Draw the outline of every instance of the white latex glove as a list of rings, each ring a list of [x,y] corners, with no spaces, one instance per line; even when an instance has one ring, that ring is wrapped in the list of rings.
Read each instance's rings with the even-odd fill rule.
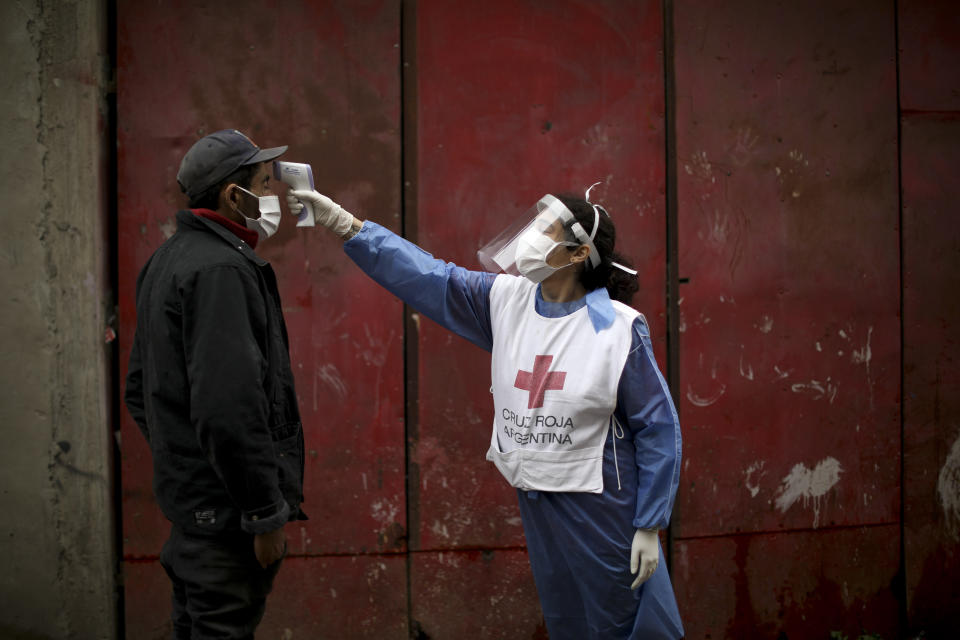
[[[637,577],[631,585],[631,589],[635,589],[652,576],[658,567],[659,557],[658,535],[656,531],[650,530],[638,529],[635,533],[632,544],[630,566],[631,574],[637,574]]]
[[[313,207],[316,222],[328,228],[341,237],[349,232],[354,222],[354,216],[348,212],[328,197],[313,190],[289,190],[286,196],[288,206],[292,214],[299,214],[303,207],[302,201],[310,202]]]

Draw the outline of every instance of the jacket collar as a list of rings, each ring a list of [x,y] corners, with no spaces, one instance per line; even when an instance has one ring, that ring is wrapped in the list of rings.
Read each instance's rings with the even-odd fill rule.
[[[211,220],[195,215],[190,210],[179,210],[176,215],[178,228],[187,227],[197,230],[212,232],[242,253],[245,257],[259,266],[267,266],[268,262],[256,254],[252,248],[225,227]]]
[[[252,249],[256,250],[259,239],[259,235],[257,231],[246,227],[225,217],[217,212],[207,209],[200,208],[189,210],[196,215],[209,219],[222,225],[239,238],[247,243]]]

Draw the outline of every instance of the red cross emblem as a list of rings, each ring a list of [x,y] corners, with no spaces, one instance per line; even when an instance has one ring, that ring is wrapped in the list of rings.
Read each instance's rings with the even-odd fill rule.
[[[529,391],[528,404],[528,409],[543,407],[545,391],[550,390],[563,390],[566,372],[555,371],[550,373],[549,369],[553,359],[553,355],[536,355],[532,372],[519,370],[514,385],[518,389]]]

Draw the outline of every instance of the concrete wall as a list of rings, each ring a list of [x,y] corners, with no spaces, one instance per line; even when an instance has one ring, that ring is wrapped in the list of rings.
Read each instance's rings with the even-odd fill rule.
[[[23,0],[0,3],[0,57],[5,63],[0,79],[0,191],[4,199],[0,279],[3,301],[0,308],[0,423],[4,439],[0,451],[0,637],[7,639],[62,638],[102,639],[116,637],[116,588],[111,466],[110,349],[103,335],[112,312],[109,292],[107,142],[109,131],[105,95],[111,67],[106,57],[107,13],[103,0],[58,1]]]

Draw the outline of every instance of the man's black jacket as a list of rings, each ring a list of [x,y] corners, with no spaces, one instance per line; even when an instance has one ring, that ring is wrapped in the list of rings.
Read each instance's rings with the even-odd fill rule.
[[[304,519],[299,506],[303,499],[304,444],[276,278],[270,265],[225,227],[187,211],[177,212],[177,232],[156,251],[139,274],[136,293],[137,323],[126,384],[125,403],[151,446],[154,469],[154,491],[160,507],[170,521],[194,533],[241,529],[254,534],[275,530],[291,519]]]

